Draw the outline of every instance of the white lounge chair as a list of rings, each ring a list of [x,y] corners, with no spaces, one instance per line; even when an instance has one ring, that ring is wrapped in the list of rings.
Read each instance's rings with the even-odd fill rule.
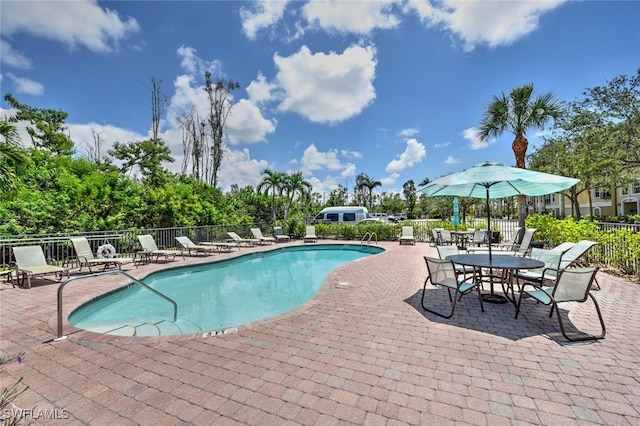
[[[264,236],[259,228],[250,228],[251,231],[255,239],[259,240],[259,244],[271,244],[276,242],[276,238],[272,237],[266,237]]]
[[[240,237],[237,233],[233,232],[227,232],[227,234],[233,242],[235,242],[239,248],[241,244],[245,244],[245,246],[254,246],[258,244],[259,240],[255,238],[244,238]]]
[[[95,256],[86,237],[72,237],[70,239],[73,245],[78,263],[80,272],[85,265],[88,268],[90,273],[93,273],[92,266],[101,266],[105,270],[111,266],[122,270],[122,265],[134,262],[134,259],[130,257],[115,257],[115,253],[110,253],[109,256],[113,255],[114,257],[99,258]]]
[[[44,255],[42,248],[39,246],[22,246],[20,247],[13,247],[13,251],[15,260],[16,280],[22,276],[22,282],[21,286],[27,288],[31,288],[31,277],[36,276],[54,274],[58,275],[58,280],[61,280],[63,275],[70,276],[67,268],[57,266],[48,262]],[[26,287],[24,282],[26,277]]]
[[[403,244],[405,243],[415,245],[416,240],[415,239],[414,235],[413,228],[412,226],[402,226],[402,232],[400,237],[399,238],[399,244]]]
[[[141,245],[143,250],[151,257],[155,256],[157,263],[160,257],[164,257],[168,263],[170,256],[173,261],[177,255],[182,255],[183,259],[185,259],[184,252],[183,250],[167,249],[160,249],[157,245],[153,237],[148,234],[143,235],[138,235],[138,239]]]
[[[274,227],[274,236],[276,239],[276,243],[283,242],[290,242],[290,237],[287,235],[285,235],[282,227]]]
[[[313,225],[307,225],[306,228],[306,233],[304,237],[304,243],[310,242],[315,243],[316,243],[318,239],[315,233],[315,226]]]
[[[213,245],[202,245],[196,244],[189,238],[185,236],[181,236],[179,237],[175,237],[176,240],[190,256],[194,252],[196,256],[200,253],[206,254],[210,254],[216,251],[219,251],[219,248]]]

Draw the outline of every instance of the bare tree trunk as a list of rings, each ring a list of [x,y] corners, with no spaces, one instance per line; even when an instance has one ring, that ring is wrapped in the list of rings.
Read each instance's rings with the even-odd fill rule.
[[[162,80],[158,81],[153,76],[151,79],[152,107],[152,138],[154,141],[159,139],[159,130],[161,117],[164,111],[163,106],[161,88]]]
[[[217,187],[219,170],[223,157],[225,149],[225,135],[226,121],[234,104],[229,99],[230,92],[235,89],[239,88],[239,84],[232,81],[219,80],[214,83],[211,79],[211,74],[208,70],[205,74],[205,89],[208,94],[210,108],[208,122],[210,129],[211,143],[211,169],[208,178],[209,182],[213,187]]]

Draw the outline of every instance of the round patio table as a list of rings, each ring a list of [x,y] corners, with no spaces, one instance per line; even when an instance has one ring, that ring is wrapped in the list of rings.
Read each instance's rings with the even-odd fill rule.
[[[503,270],[502,279],[503,285],[505,277],[509,280],[507,290],[507,296],[510,287],[513,297],[513,301],[515,304],[515,294],[512,281],[515,271],[526,269],[536,269],[541,268],[545,265],[542,261],[534,259],[509,255],[492,254],[491,258],[487,252],[480,254],[460,254],[447,256],[446,259],[460,265],[473,267],[477,269],[485,268],[491,270],[490,274],[491,278],[490,282],[491,288],[490,293],[482,295],[483,301],[490,303],[505,303],[510,299],[494,292],[494,283],[492,269],[498,269]],[[480,280],[482,274],[480,273]]]

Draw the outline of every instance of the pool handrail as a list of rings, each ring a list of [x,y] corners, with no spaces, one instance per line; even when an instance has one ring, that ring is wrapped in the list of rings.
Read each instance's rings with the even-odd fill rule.
[[[120,270],[115,270],[111,271],[107,271],[95,274],[72,277],[66,280],[62,283],[60,285],[57,292],[57,340],[63,339],[63,326],[62,322],[63,312],[63,300],[62,293],[65,286],[72,281],[89,278],[93,278],[106,275],[112,275],[116,274],[123,275],[130,279],[133,283],[138,284],[154,293],[172,304],[174,308],[173,319],[174,323],[177,319],[177,313],[178,307],[176,302],[172,299],[125,272]]]

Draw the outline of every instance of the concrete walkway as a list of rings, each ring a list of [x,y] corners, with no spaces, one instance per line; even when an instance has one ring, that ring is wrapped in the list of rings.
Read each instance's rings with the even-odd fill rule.
[[[601,306],[607,327],[606,339],[593,343],[569,343],[561,336],[556,318],[548,318],[548,309],[526,299],[518,321],[514,320],[515,306],[486,304],[482,314],[476,297],[464,296],[451,319],[445,320],[424,312],[419,303],[426,271],[423,256],[437,254],[428,244],[404,245],[380,243],[387,251],[343,266],[330,273],[317,296],[303,306],[285,314],[242,327],[236,332],[213,337],[198,335],[146,338],[105,336],[75,329],[65,322],[66,340],[56,342],[56,284],[36,278],[30,291],[0,282],[0,351],[5,357],[23,353],[19,363],[15,358],[2,368],[0,388],[10,386],[21,377],[29,389],[18,398],[13,409],[22,409],[35,423],[111,425],[232,424],[270,425],[291,424],[339,425],[348,424],[381,425],[412,424],[543,425],[640,425],[640,285],[601,273],[597,277],[603,289],[594,292]],[[114,286],[117,279],[92,279],[65,287],[64,311]],[[268,250],[276,246],[237,249],[232,254],[181,258],[169,263],[126,268],[133,275],[140,278],[157,269],[227,258],[258,250]],[[563,308],[573,325],[593,332],[598,320],[590,303]],[[430,304],[446,306],[446,291],[429,287]]]

